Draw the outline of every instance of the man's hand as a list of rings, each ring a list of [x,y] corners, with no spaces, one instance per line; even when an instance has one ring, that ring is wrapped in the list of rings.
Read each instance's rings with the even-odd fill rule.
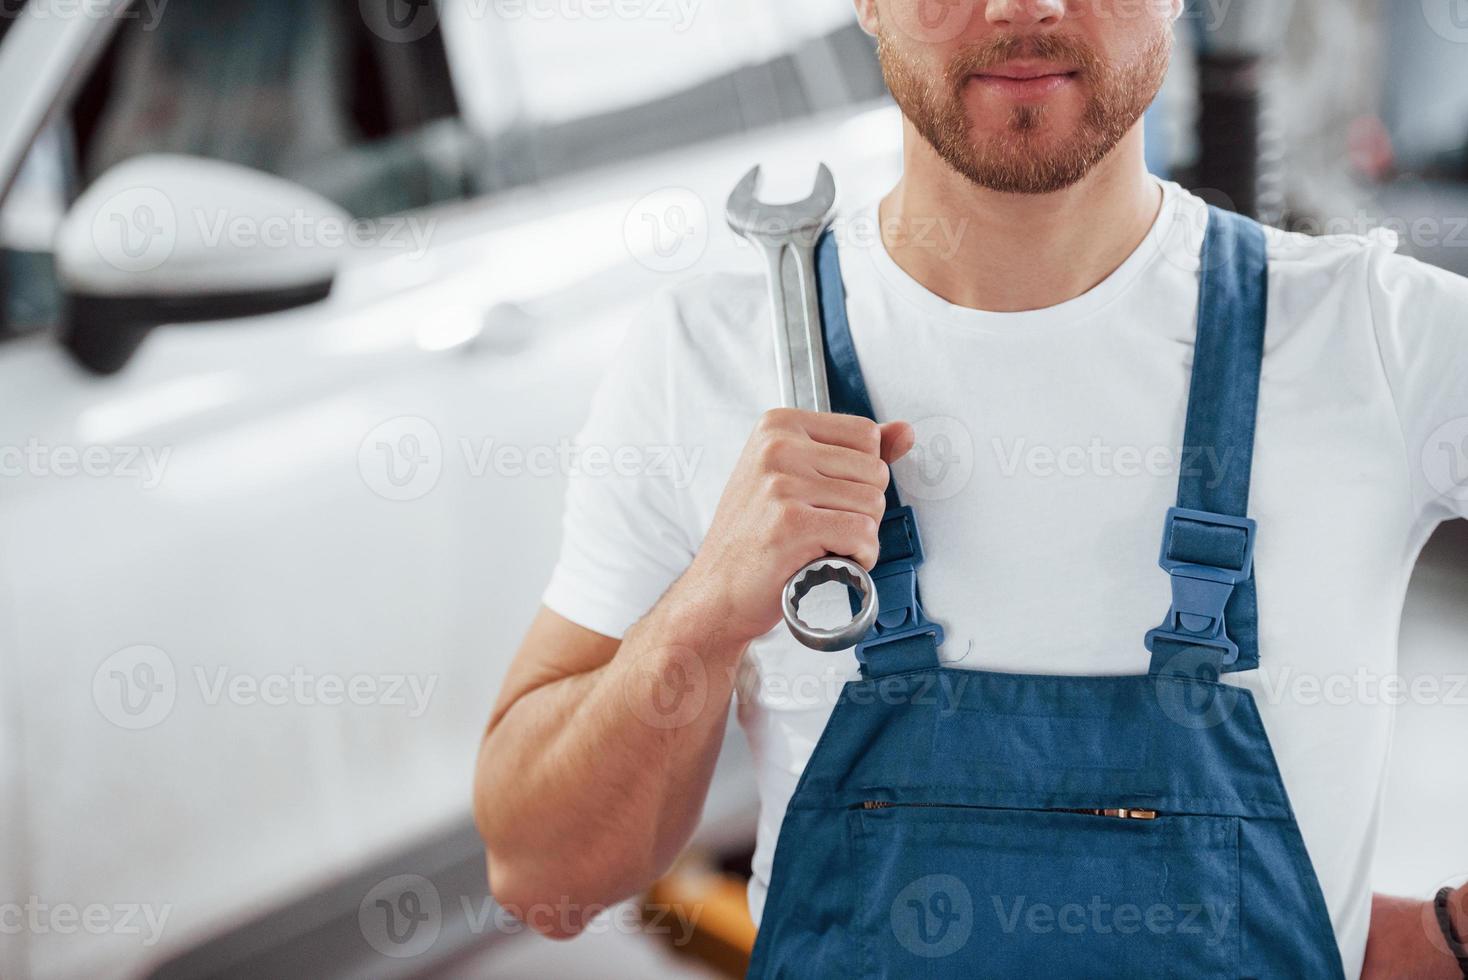
[[[1446,944],[1439,938],[1441,934],[1431,900],[1410,899],[1376,894],[1373,899],[1369,936],[1361,980],[1461,980],[1462,974],[1454,958],[1448,954]],[[1468,891],[1460,888],[1449,903],[1454,909],[1454,920],[1461,936],[1468,909]]]
[[[504,681],[478,762],[474,813],[488,852],[491,887],[500,903],[549,936],[570,936],[581,930],[594,912],[649,885],[685,845],[697,823],[725,731],[737,662],[748,643],[777,624],[784,582],[805,564],[828,553],[851,557],[870,569],[878,557],[877,535],[891,462],[911,449],[914,433],[904,422],[879,426],[863,418],[781,410],[764,415],[735,468],[703,546],[688,570],[621,640],[598,635],[542,608]]]
[[[778,409],[765,414],[750,437],[728,483],[700,551],[677,587],[683,596],[723,610],[723,622],[730,638],[745,643],[769,631],[780,619],[781,592],[787,580],[803,566],[828,554],[849,557],[870,570],[878,559],[878,529],[885,510],[885,493],[890,477],[888,466],[911,450],[915,435],[904,421],[880,425],[861,417]]]

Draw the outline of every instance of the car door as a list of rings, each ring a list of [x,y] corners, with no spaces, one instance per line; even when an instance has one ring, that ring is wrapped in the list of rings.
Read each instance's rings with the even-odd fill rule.
[[[46,257],[46,219],[117,161],[160,150],[212,156],[282,173],[341,202],[357,218],[412,214],[463,193],[454,174],[421,149],[454,120],[419,106],[389,111],[387,96],[444,82],[373,61],[371,39],[341,29],[332,5],[228,4],[166,6],[157,22],[136,7],[28,155],[29,191],[7,206],[8,223],[34,232],[8,251],[7,336],[0,343],[0,486],[0,606],[5,610],[0,723],[5,749],[4,894],[36,897],[42,926],[3,933],[5,976],[96,976],[208,931],[225,915],[268,902],[441,820],[445,803],[418,790],[462,785],[463,758],[431,752],[446,663],[462,650],[464,591],[455,578],[467,546],[456,510],[466,498],[438,486],[443,459],[432,434],[468,402],[454,388],[478,312],[465,305],[436,310],[431,235],[406,235],[400,247],[355,248],[328,301],[269,316],[159,328],[117,375],[91,376],[56,342],[54,317],[65,315]],[[262,103],[266,118],[228,117]],[[69,919],[92,908],[96,929]],[[375,98],[362,79],[377,70]]]
[[[0,487],[0,736],[16,755],[0,761],[0,884],[76,913],[95,906],[97,931],[0,930],[0,973],[16,977],[126,974],[449,822],[465,820],[475,738],[555,555],[565,450],[578,427],[598,373],[639,305],[678,276],[752,262],[716,219],[719,202],[751,161],[798,158],[800,180],[825,155],[862,195],[896,167],[898,128],[889,107],[764,134],[738,146],[665,143],[651,160],[623,141],[598,169],[586,133],[614,129],[667,134],[686,116],[728,112],[748,87],[791,76],[787,59],[733,73],[651,106],[615,107],[600,125],[545,119],[467,140],[438,101],[390,111],[388,93],[441,65],[352,27],[349,56],[310,36],[310,16],[210,21],[249,4],[203,5],[130,8],[113,41],[28,151],[26,173],[0,211],[6,244],[5,335],[0,341],[0,468],[16,460]],[[383,233],[350,250],[325,302],[266,316],[159,327],[114,375],[89,375],[57,340],[67,311],[46,252],[59,211],[118,162],[161,151],[210,156],[277,173],[330,198]],[[811,99],[797,85],[777,119],[840,109],[881,83],[873,68],[847,93]],[[329,62],[360,67],[384,50],[378,95],[332,88]],[[143,246],[149,216],[130,206],[96,232],[126,253]],[[257,138],[242,140],[224,124],[239,106],[298,100],[310,108],[240,123]],[[299,52],[308,78],[294,77],[259,46]],[[228,84],[275,72],[249,99]],[[484,201],[458,201],[468,190],[503,190]],[[204,108],[159,95],[193,91]],[[306,132],[309,152],[286,135]]]

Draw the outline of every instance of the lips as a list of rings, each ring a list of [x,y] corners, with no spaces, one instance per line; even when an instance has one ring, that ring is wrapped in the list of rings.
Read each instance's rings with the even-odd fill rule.
[[[1074,83],[1079,73],[1074,67],[1050,62],[1012,61],[970,75],[970,81],[980,84],[985,88],[1014,98],[1025,99],[1041,98],[1060,90]]]

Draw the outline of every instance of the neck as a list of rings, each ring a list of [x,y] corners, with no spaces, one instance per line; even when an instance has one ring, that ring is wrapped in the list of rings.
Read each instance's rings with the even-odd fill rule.
[[[1146,171],[1140,122],[1083,181],[1055,193],[1032,195],[1000,193],[975,185],[952,169],[910,125],[904,124],[904,176],[879,205],[882,240],[894,262],[923,286],[954,305],[996,312],[1018,312],[1052,307],[1087,292],[1116,270],[1147,236],[1161,208],[1161,191]]]

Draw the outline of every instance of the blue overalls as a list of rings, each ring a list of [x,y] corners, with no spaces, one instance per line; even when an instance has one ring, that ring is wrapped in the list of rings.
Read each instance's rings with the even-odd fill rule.
[[[1144,638],[1153,658],[1147,675],[1114,677],[1032,676],[943,668],[938,656],[943,630],[923,613],[915,575],[923,557],[914,515],[890,487],[877,566],[880,620],[856,651],[862,677],[846,685],[785,813],[749,977],[764,978],[1288,978],[1298,980],[1344,977],[1332,925],[1251,692],[1219,681],[1220,673],[1258,668],[1257,609],[1252,564],[1255,525],[1246,516],[1266,313],[1267,259],[1263,230],[1253,222],[1214,209],[1202,253],[1201,298],[1178,503],[1166,516],[1161,564],[1171,575],[1174,602],[1163,623]],[[818,247],[820,293],[834,410],[874,417],[848,329],[836,244],[828,233]],[[1205,450],[1226,463],[1221,473],[1202,465]]]

